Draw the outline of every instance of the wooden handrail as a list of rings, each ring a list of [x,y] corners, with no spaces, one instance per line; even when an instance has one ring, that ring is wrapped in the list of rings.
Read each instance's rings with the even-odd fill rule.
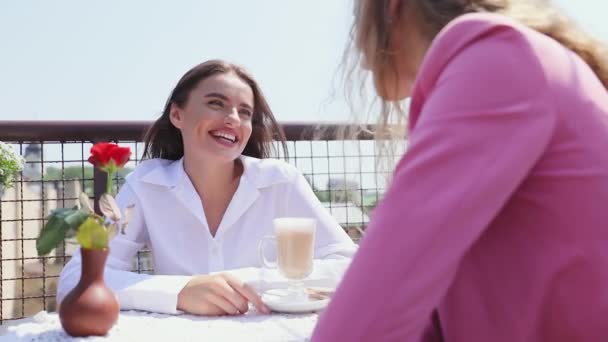
[[[141,141],[146,130],[151,125],[153,121],[0,121],[0,141],[26,142],[49,141],[57,142],[82,141],[92,142],[108,140]],[[341,140],[340,131],[357,132],[346,135],[353,139],[360,140],[370,140],[374,138],[372,125],[362,127],[341,123],[327,123],[287,122],[281,124],[286,136],[289,141],[312,140]]]

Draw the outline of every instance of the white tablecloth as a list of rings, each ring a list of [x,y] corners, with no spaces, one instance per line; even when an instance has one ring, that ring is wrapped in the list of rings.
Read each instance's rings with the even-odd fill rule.
[[[106,337],[71,338],[62,330],[57,313],[41,312],[26,321],[20,322],[6,328],[7,333],[0,337],[0,342],[41,341],[49,342],[60,341],[122,341],[126,342],[141,341],[167,341],[171,342],[192,341],[308,341],[317,321],[317,314],[287,315],[278,314],[266,315],[257,314],[253,309],[251,312],[241,316],[209,317],[203,317],[187,315],[179,315],[175,316],[135,311],[124,311],[120,313],[119,320]]]

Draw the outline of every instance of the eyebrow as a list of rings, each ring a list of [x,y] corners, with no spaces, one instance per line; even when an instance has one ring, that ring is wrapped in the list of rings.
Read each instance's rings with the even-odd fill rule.
[[[218,98],[229,102],[230,100],[228,97],[220,93],[216,93],[212,92],[205,95],[206,98]],[[253,109],[249,104],[245,103],[241,103],[240,105],[241,107],[245,107],[251,110],[253,110]]]

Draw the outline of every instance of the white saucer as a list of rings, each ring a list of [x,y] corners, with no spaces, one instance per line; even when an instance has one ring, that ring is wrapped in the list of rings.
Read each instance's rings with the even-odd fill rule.
[[[272,311],[288,313],[306,313],[319,311],[325,308],[329,302],[329,298],[325,299],[312,299],[308,298],[307,300],[299,301],[294,301],[287,298],[287,293],[286,289],[273,289],[265,291],[262,295],[262,300]]]

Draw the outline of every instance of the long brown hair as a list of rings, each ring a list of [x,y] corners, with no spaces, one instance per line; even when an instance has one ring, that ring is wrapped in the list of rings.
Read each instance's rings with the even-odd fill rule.
[[[252,88],[254,104],[251,136],[244,149],[243,155],[259,158],[267,158],[278,154],[276,142],[280,146],[283,157],[287,158],[288,154],[284,132],[277,122],[259,86],[252,76],[242,67],[220,60],[209,60],[194,67],[184,74],[175,87],[167,100],[162,114],[147,131],[144,138],[145,145],[144,152],[144,158],[160,158],[172,160],[178,160],[185,154],[181,132],[170,122],[170,113],[171,103],[181,107],[185,106],[193,89],[203,80],[217,74],[233,72]]]
[[[579,28],[574,21],[562,13],[547,0],[403,0],[402,4],[407,2],[408,9],[413,9],[419,18],[418,22],[423,25],[422,30],[431,39],[449,22],[459,16],[467,13],[484,12],[499,13],[515,19],[529,27],[552,38],[577,54],[589,65],[607,89],[608,87],[608,48],[601,42]],[[348,94],[353,94],[352,83],[354,77],[363,73],[358,66],[362,58],[362,48],[367,46],[369,51],[374,51],[371,68],[376,71],[383,70],[385,74],[397,71],[396,55],[389,50],[389,38],[391,34],[391,28],[397,26],[390,22],[387,13],[389,0],[356,0],[355,18],[351,31],[351,40],[344,54],[345,80]],[[399,103],[380,100],[382,106],[379,127],[384,128],[393,122],[403,123],[402,118],[395,118],[390,115],[404,115]],[[385,84],[386,79],[382,71],[375,75],[381,84]]]

